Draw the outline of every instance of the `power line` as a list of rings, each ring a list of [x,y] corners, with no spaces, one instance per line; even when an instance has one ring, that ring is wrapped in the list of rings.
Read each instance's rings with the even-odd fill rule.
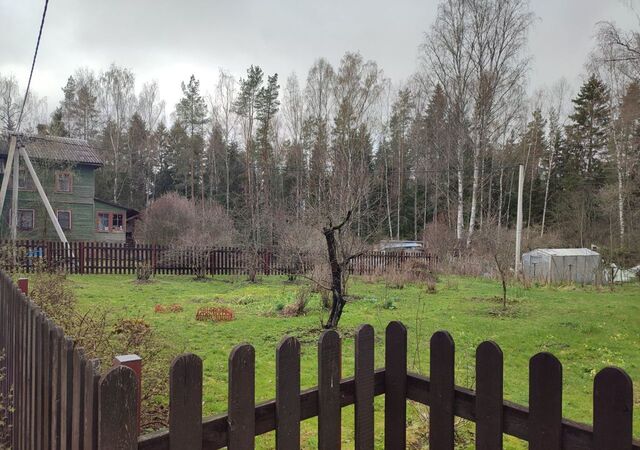
[[[45,0],[45,3],[41,21],[38,36],[32,63],[29,77],[19,117],[17,126],[16,131],[19,132],[23,116],[24,110],[28,96],[36,61],[39,47],[43,30],[45,20],[47,11],[48,5],[49,0]]]

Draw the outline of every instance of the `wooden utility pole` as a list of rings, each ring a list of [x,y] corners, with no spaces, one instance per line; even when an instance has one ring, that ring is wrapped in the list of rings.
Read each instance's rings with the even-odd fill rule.
[[[68,243],[65,235],[61,227],[43,188],[32,164],[29,157],[24,148],[20,148],[19,153],[23,158],[32,178],[36,188],[45,206],[47,212],[61,241],[66,244]],[[19,157],[17,153],[15,157]]]
[[[0,214],[2,213],[8,187],[9,180],[13,165],[14,155],[16,147],[16,141],[17,141],[15,136],[11,136],[9,150],[7,159],[3,175],[2,184],[0,190]]]
[[[13,165],[13,175],[12,198],[11,223],[11,239],[15,242],[17,239],[17,229],[18,207],[19,178],[19,156],[18,152],[14,152]]]
[[[523,206],[522,204],[523,200],[524,178],[524,166],[520,164],[519,168],[518,191],[517,216],[516,237],[515,262],[515,270],[514,272],[517,278],[520,272],[521,260],[521,244],[523,221]]]

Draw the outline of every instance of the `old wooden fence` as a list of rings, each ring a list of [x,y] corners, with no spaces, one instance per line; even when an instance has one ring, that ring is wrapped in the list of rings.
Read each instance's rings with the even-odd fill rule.
[[[0,347],[5,350],[6,377],[0,387],[5,398],[12,397],[14,407],[7,420],[12,427],[11,447],[20,450],[43,449],[140,449],[219,449],[242,450],[254,448],[255,436],[274,431],[278,450],[300,449],[300,421],[317,416],[318,449],[339,450],[343,436],[341,422],[343,406],[354,405],[355,422],[354,439],[356,449],[373,449],[376,432],[374,425],[374,396],[384,396],[384,434],[385,449],[402,449],[406,448],[407,400],[429,406],[429,449],[434,450],[453,450],[455,443],[454,420],[456,416],[475,422],[476,449],[497,450],[502,448],[503,435],[512,435],[527,442],[532,450],[640,450],[640,443],[632,438],[633,393],[631,380],[622,369],[604,368],[595,377],[593,395],[593,427],[562,419],[562,365],[552,354],[540,353],[531,358],[529,368],[529,407],[522,406],[503,400],[503,355],[496,343],[484,342],[478,346],[476,354],[476,391],[456,386],[454,382],[454,341],[446,331],[434,333],[430,342],[430,377],[407,372],[407,331],[400,322],[392,322],[386,327],[385,348],[385,368],[374,370],[374,329],[368,325],[360,326],[355,335],[355,376],[342,379],[341,337],[334,330],[320,333],[318,345],[318,386],[312,389],[300,390],[300,344],[295,338],[285,337],[276,349],[276,399],[255,404],[255,356],[253,346],[246,344],[235,346],[229,358],[228,412],[202,419],[202,360],[191,354],[177,356],[170,368],[169,429],[138,437],[137,415],[138,383],[133,371],[121,365],[100,376],[97,361],[87,359],[81,350],[26,297],[18,290],[4,273],[0,276]]]
[[[275,251],[266,249],[251,251],[237,247],[199,248],[173,248],[150,245],[100,242],[72,242],[66,245],[60,242],[23,240],[15,243],[11,241],[0,241],[0,264],[4,270],[30,272],[39,264],[45,264],[49,267],[58,267],[70,273],[83,274],[132,274],[142,265],[148,265],[155,274],[195,274],[199,272],[209,275],[246,275],[253,271],[260,275],[285,275],[303,273],[313,268],[311,261],[303,257],[289,257],[283,260]],[[392,269],[402,269],[410,262],[418,262],[428,267],[434,267],[438,258],[426,253],[390,253],[371,251],[360,255],[352,260],[349,267],[350,273],[358,275],[367,275]]]

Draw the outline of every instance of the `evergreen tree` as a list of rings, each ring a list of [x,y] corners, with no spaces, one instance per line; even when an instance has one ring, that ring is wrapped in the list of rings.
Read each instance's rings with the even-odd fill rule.
[[[582,86],[576,98],[572,100],[574,107],[574,112],[570,117],[572,122],[567,128],[567,152],[573,168],[580,177],[582,183],[595,183],[598,187],[604,183],[604,166],[607,161],[608,130],[610,119],[609,96],[608,91],[604,83],[593,74]]]
[[[69,134],[64,122],[63,117],[62,107],[58,107],[52,114],[51,121],[48,128],[49,134],[55,136],[64,137],[68,137]]]
[[[193,74],[191,76],[188,84],[182,83],[182,88],[183,96],[176,106],[176,116],[182,127],[188,133],[189,139],[188,144],[182,148],[183,151],[181,156],[186,159],[188,166],[187,176],[189,185],[190,197],[195,198],[197,194],[197,187],[201,186],[201,197],[204,197],[204,187],[203,183],[204,175],[204,163],[203,159],[204,141],[204,126],[208,120],[207,116],[208,112],[206,103],[200,92],[200,83]]]

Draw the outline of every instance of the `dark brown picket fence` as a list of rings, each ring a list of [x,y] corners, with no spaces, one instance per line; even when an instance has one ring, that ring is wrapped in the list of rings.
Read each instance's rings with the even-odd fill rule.
[[[318,386],[300,391],[300,343],[293,337],[283,338],[276,350],[276,399],[255,404],[255,355],[253,347],[247,344],[235,346],[229,358],[228,412],[202,419],[202,360],[193,354],[180,355],[174,360],[169,371],[169,429],[138,436],[138,381],[132,370],[123,366],[113,368],[100,378],[97,361],[89,359],[2,273],[0,277],[0,349],[4,349],[7,376],[0,387],[5,398],[12,394],[14,408],[8,418],[12,431],[12,448],[20,450],[42,449],[127,450],[219,449],[244,450],[254,448],[255,437],[274,430],[277,450],[300,449],[300,421],[318,416],[318,449],[339,450],[342,441],[341,408],[354,404],[355,423],[354,440],[356,449],[373,449],[376,436],[374,425],[374,396],[384,395],[384,433],[384,446],[388,449],[406,448],[407,400],[429,406],[429,449],[434,450],[453,450],[455,443],[454,417],[460,417],[475,422],[476,449],[501,450],[504,434],[527,441],[532,450],[640,450],[640,442],[632,438],[633,384],[625,372],[617,368],[605,368],[595,376],[593,395],[593,427],[562,419],[562,365],[552,354],[540,353],[531,358],[529,368],[529,408],[503,400],[503,353],[494,342],[484,342],[478,346],[476,354],[476,391],[456,386],[454,343],[448,332],[440,331],[432,336],[430,343],[430,377],[407,372],[407,330],[400,322],[392,322],[386,327],[385,348],[385,368],[374,370],[375,338],[373,327],[366,325],[359,327],[355,335],[355,376],[342,379],[341,337],[334,330],[321,332],[318,344]]]
[[[245,275],[254,270],[259,275],[284,275],[304,273],[312,268],[312,263],[301,258],[289,258],[283,262],[274,251],[266,249],[253,252],[237,247],[203,248],[183,248],[177,249],[152,245],[98,242],[71,242],[67,244],[57,241],[43,241],[25,240],[14,243],[10,241],[0,241],[0,248],[6,255],[0,259],[4,270],[30,273],[40,262],[48,267],[57,267],[69,273],[80,274],[133,274],[142,265],[147,265],[155,274],[195,274],[199,272],[210,275]],[[349,268],[350,273],[358,275],[367,275],[383,272],[391,268],[401,269],[411,262],[419,262],[428,267],[434,267],[438,259],[430,254],[416,253],[388,253],[371,251],[358,256],[351,261]],[[15,262],[10,252],[15,252]]]
[[[5,426],[10,429],[10,442],[4,447],[0,441],[0,448],[8,448],[19,450],[44,449],[97,449],[99,373],[99,361],[86,358],[82,349],[76,346],[71,338],[65,336],[60,328],[44,315],[42,311],[14,285],[11,279],[2,271],[0,275],[0,353],[5,354],[0,366],[5,368],[5,376],[0,385],[0,391],[9,409]]]

